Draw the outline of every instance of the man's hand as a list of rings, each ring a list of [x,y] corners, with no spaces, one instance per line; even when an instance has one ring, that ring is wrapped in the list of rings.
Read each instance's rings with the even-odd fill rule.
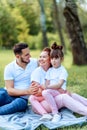
[[[38,88],[39,84],[37,83],[32,83],[28,90],[29,95],[34,95],[38,93],[39,87]]]

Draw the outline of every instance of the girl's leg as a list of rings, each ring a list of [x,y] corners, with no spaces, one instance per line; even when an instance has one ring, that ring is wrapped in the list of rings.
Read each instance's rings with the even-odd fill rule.
[[[47,112],[42,105],[38,100],[36,96],[32,95],[29,97],[29,100],[32,106],[35,111],[36,113],[37,111],[37,113],[42,115],[47,113]],[[40,99],[39,98],[39,100],[40,100]]]
[[[59,93],[57,90],[49,89],[45,90],[43,90],[42,94],[44,98],[47,102],[49,105],[51,109],[53,114],[59,113],[58,112],[58,108],[55,101],[54,97],[58,95]]]
[[[55,96],[59,95],[60,93],[56,90],[50,89],[46,89],[48,90],[43,90],[42,94],[45,99],[49,105],[52,111],[53,116],[51,121],[54,123],[58,123],[61,118],[61,116],[58,112],[58,108],[55,100]]]
[[[87,115],[87,107],[85,106],[80,102],[74,99],[70,96],[66,94],[62,94],[55,97],[55,99],[57,104],[59,108],[65,107],[73,111],[74,112],[79,113],[77,114]]]
[[[72,93],[71,96],[72,98],[80,102],[86,106],[87,106],[87,98],[81,96],[75,93]]]
[[[42,100],[44,101],[41,101],[41,104],[45,110],[49,113],[52,113],[52,111],[47,101],[46,100]]]

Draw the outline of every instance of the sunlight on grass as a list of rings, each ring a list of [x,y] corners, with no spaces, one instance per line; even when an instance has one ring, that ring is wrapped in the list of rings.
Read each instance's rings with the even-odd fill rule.
[[[74,92],[76,92],[86,97],[87,97],[87,86],[86,88],[87,84],[87,65],[85,66],[76,66],[74,65],[69,69],[68,70],[69,75],[68,80],[68,85],[67,85],[69,89],[70,90]]]

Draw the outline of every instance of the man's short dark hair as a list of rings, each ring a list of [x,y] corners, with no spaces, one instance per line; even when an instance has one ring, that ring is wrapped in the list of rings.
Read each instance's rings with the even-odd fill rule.
[[[19,43],[15,44],[13,48],[14,54],[21,54],[22,53],[22,49],[28,48],[28,44],[26,43]]]

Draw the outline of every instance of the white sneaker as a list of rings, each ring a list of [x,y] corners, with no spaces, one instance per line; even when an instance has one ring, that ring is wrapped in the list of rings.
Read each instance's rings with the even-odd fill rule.
[[[60,114],[56,114],[53,116],[52,123],[58,123],[60,121],[61,117],[61,115]]]
[[[38,120],[43,121],[43,120],[46,121],[47,120],[51,120],[52,118],[53,117],[49,114],[45,114]]]

